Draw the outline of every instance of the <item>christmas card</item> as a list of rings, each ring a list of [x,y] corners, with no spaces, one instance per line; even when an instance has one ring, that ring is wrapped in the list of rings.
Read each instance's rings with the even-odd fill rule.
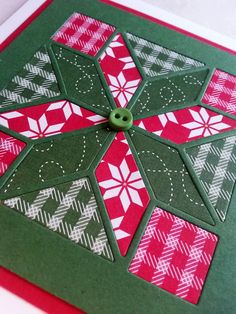
[[[0,83],[0,264],[88,313],[183,313],[232,312],[235,307],[236,217],[236,58],[233,54],[178,32],[97,1],[87,0],[56,0],[1,54]]]

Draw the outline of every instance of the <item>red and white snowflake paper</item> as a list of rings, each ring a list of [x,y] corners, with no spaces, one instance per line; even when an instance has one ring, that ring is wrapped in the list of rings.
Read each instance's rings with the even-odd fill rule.
[[[96,176],[105,204],[117,241],[122,256],[125,256],[142,217],[149,203],[150,198],[136,163],[123,133],[118,133],[116,137],[110,146],[96,170]]]
[[[142,78],[133,60],[121,34],[117,34],[106,49],[99,60],[100,65],[113,96],[116,103],[118,107],[126,107],[132,97],[139,86],[142,80]]]
[[[227,73],[218,69],[214,73],[209,84],[202,100],[204,103],[236,116],[236,76]]]
[[[91,56],[95,56],[97,53],[103,46],[115,30],[116,29],[112,26],[100,21],[79,13],[74,13],[62,26],[55,34],[52,38],[55,41],[63,44],[73,48]]]
[[[215,235],[202,229],[159,208],[155,208],[153,213],[130,266],[129,271],[139,277],[161,288],[166,290],[183,299],[195,304],[198,302],[210,265],[216,246],[218,239]]]
[[[0,132],[0,176],[2,176],[20,153],[24,148],[26,145],[25,143],[13,137],[2,132]]]
[[[32,106],[3,113],[0,114],[0,125],[8,128],[29,138],[35,139],[72,131],[91,126],[107,121],[105,118],[70,102],[65,100],[54,102],[40,105]]]
[[[234,129],[236,128],[236,121],[227,117],[200,106],[194,106],[192,107],[186,108],[175,111],[153,116],[146,118],[141,119],[134,121],[134,125],[138,126],[161,137],[162,137],[178,144],[180,144],[213,135]]]

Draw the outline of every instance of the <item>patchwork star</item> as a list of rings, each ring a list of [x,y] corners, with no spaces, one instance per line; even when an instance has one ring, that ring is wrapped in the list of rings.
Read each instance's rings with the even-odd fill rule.
[[[113,254],[99,212],[105,210],[121,256],[125,257],[131,248],[131,244],[144,217],[151,216],[129,268],[130,272],[173,294],[194,304],[198,302],[217,242],[215,235],[180,218],[168,211],[183,212],[209,224],[215,225],[209,207],[204,200],[207,193],[213,208],[217,203],[216,213],[220,212],[218,198],[222,198],[218,177],[235,175],[235,143],[235,139],[209,145],[218,139],[217,134],[222,133],[225,137],[236,128],[236,122],[229,109],[220,111],[203,104],[197,98],[205,82],[207,72],[203,63],[133,35],[118,33],[113,35],[115,27],[75,12],[53,36],[52,49],[58,68],[52,77],[61,77],[65,84],[62,96],[48,94],[46,83],[42,90],[48,95],[46,103],[37,95],[37,103],[27,95],[27,106],[22,104],[13,109],[0,112],[0,125],[4,130],[26,139],[32,150],[15,171],[9,166],[25,146],[20,140],[12,146],[13,139],[8,135],[2,136],[2,152],[0,149],[1,175],[7,174],[10,178],[3,186],[1,191],[6,205],[19,211],[50,229],[83,246],[95,253],[113,261]],[[222,180],[227,200],[224,204],[224,215],[232,195],[232,180]],[[218,162],[204,170],[205,162],[210,153],[218,156]],[[4,91],[4,104],[10,103],[5,99],[9,94],[11,98],[20,91],[17,85],[16,90]],[[211,174],[212,182],[208,182],[204,175],[207,171],[214,172],[217,179]],[[92,189],[98,190],[96,197],[103,205],[99,211]],[[30,192],[23,185],[24,181],[32,182],[31,189],[36,192]],[[188,141],[198,149],[188,149],[185,153],[185,145]],[[150,208],[154,203],[161,202],[163,208]],[[44,76],[49,75],[35,66],[34,70]],[[204,196],[196,183],[204,184]],[[204,138],[207,143],[202,146],[197,141]],[[55,181],[68,182],[62,185],[54,186]],[[220,156],[214,147],[222,149]],[[47,159],[38,164],[43,155]],[[12,158],[12,150],[17,151]],[[81,179],[81,175],[90,177]]]

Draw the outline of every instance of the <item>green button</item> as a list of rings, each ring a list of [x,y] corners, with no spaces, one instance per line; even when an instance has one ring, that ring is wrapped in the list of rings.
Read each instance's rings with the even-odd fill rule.
[[[111,128],[117,131],[126,131],[130,129],[132,127],[133,123],[133,118],[132,114],[128,109],[122,108],[116,108],[110,113],[109,120],[109,124]]]

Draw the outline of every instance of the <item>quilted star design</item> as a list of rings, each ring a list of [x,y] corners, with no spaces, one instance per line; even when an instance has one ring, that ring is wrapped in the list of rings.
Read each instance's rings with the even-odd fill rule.
[[[180,144],[213,135],[234,129],[236,128],[236,121],[217,113],[199,106],[192,106],[194,107],[187,108],[150,117],[141,119],[135,121],[134,124],[149,132],[153,133],[161,137],[165,138],[178,144]]]
[[[104,117],[97,115],[90,111],[65,100],[46,104],[38,105],[35,111],[35,107],[29,107],[0,114],[0,125],[1,125],[19,133],[29,138],[36,139],[50,136],[66,132],[68,132],[95,125],[107,121]]]
[[[101,68],[104,74],[115,101],[118,107],[126,107],[131,99],[135,92],[138,88],[142,80],[141,76],[127,48],[123,38],[119,32],[115,37],[106,49],[99,60]]]
[[[198,227],[178,217],[159,208],[155,208],[144,234],[141,240],[136,253],[129,267],[129,271],[139,277],[177,296],[194,304],[198,302],[203,286],[218,240],[217,236]]]
[[[131,152],[128,144],[123,133],[119,133],[109,148],[98,167],[96,170],[96,176],[111,222],[120,250],[121,254],[125,256],[138,225],[148,205],[150,199],[146,188],[134,158]]]
[[[236,126],[235,113],[235,77],[220,70],[214,72],[201,103],[199,97],[211,70],[201,62],[131,34],[115,33],[115,27],[79,13],[74,13],[52,37],[53,43],[48,54],[46,48],[37,51],[32,60],[23,67],[23,73],[16,75],[0,93],[0,107],[13,106],[7,111],[0,110],[0,175],[6,174],[0,181],[1,186],[0,193],[5,205],[16,210],[70,240],[113,262],[113,253],[104,226],[111,226],[117,243],[119,259],[130,253],[134,256],[129,268],[129,272],[189,302],[196,304],[202,291],[218,239],[216,235],[177,216],[184,214],[187,220],[188,215],[214,228],[215,218],[212,212],[211,203],[223,222],[232,197],[235,178],[235,130]],[[109,120],[109,115],[115,107],[129,108],[134,118],[134,125],[127,131],[117,131]],[[142,233],[141,226],[145,225],[151,216],[136,252],[131,252],[133,238]],[[29,150],[16,169],[9,167],[27,145]],[[14,133],[25,136],[26,144],[15,138]],[[154,208],[156,204],[160,204],[164,209]],[[52,65],[50,58],[52,53],[55,57]],[[103,226],[102,217],[109,221]],[[199,139],[204,139],[204,143],[196,143]],[[93,187],[97,194],[93,195]]]

